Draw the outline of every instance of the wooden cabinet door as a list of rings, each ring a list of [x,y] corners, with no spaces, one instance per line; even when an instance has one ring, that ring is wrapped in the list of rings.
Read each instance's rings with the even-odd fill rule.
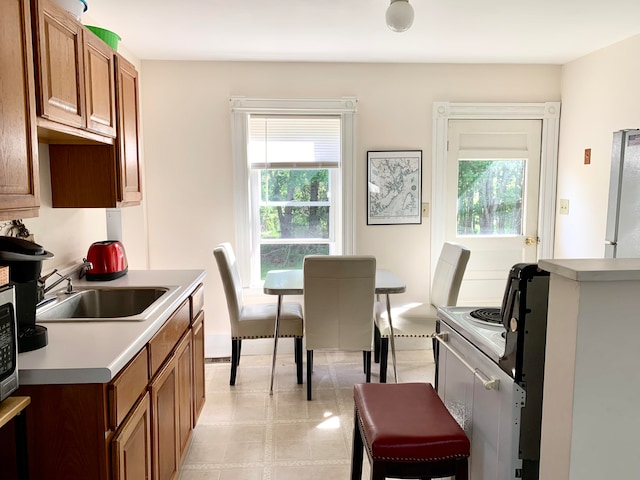
[[[114,51],[103,41],[92,33],[84,31],[84,60],[85,90],[87,121],[86,128],[91,131],[112,137],[116,136],[115,87],[115,58]]]
[[[205,402],[205,374],[204,331],[204,311],[200,311],[194,320],[192,328],[193,346],[193,427],[194,429]]]
[[[151,405],[153,468],[152,480],[173,480],[177,478],[178,470],[178,383],[175,357],[171,357],[150,385]]]
[[[3,0],[0,4],[0,167],[0,220],[23,218],[37,216],[39,203],[38,147],[37,142],[32,40],[31,33],[31,20],[28,0]]]
[[[47,119],[73,127],[81,128],[86,124],[84,107],[85,103],[83,44],[83,27],[64,10],[48,0],[38,0],[33,2],[33,12],[37,27],[36,63],[38,108],[38,115]]]
[[[120,197],[118,206],[122,206],[139,204],[142,200],[140,156],[139,103],[138,74],[133,65],[116,53],[116,66],[117,110],[118,114],[117,125],[118,190]]]
[[[112,441],[113,480],[146,480],[151,478],[151,427],[149,394],[147,393],[134,408]]]
[[[187,332],[181,341],[176,350],[178,389],[178,455],[179,463],[181,463],[188,446],[192,431],[192,380],[193,376],[192,369],[192,356],[193,346],[191,332]]]

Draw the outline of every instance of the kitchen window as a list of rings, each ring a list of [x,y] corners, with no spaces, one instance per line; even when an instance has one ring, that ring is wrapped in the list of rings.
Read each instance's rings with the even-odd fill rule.
[[[246,287],[260,286],[269,269],[301,268],[304,256],[311,254],[344,254],[353,252],[353,195],[355,190],[353,168],[355,98],[346,98],[331,100],[266,100],[235,97],[231,98],[235,176],[236,248],[239,268]]]

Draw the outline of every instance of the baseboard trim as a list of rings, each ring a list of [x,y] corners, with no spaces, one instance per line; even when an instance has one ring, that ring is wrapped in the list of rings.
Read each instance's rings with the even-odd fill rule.
[[[229,334],[224,335],[205,335],[205,358],[215,361],[230,361],[231,351],[231,343]],[[242,342],[242,355],[271,355],[273,352],[273,339],[253,339]],[[400,339],[396,339],[396,351],[411,350],[428,350],[432,349],[431,340],[427,338],[404,338]],[[294,343],[292,339],[286,338],[278,340],[278,353],[287,354],[294,354]]]

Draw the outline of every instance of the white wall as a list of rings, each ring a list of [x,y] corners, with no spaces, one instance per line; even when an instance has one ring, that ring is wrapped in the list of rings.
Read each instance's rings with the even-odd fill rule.
[[[105,209],[52,209],[48,144],[39,144],[39,155],[41,202],[39,216],[32,219],[24,219],[23,222],[35,237],[35,242],[41,245],[47,250],[53,253],[54,257],[43,262],[43,272],[79,261],[86,256],[88,247],[93,241],[106,239]]]
[[[555,258],[601,258],[604,254],[604,239],[611,159],[612,133],[617,130],[629,128],[640,128],[640,90],[637,85],[640,74],[640,36],[636,36],[566,64],[562,71],[562,103],[557,198],[570,200],[569,215],[556,215]],[[591,165],[584,165],[583,157],[585,148],[591,148]]]
[[[35,242],[54,254],[53,258],[46,260],[43,264],[43,272],[57,268],[65,267],[82,260],[87,254],[88,248],[93,242],[107,239],[106,216],[106,209],[52,208],[48,145],[39,143],[39,155],[41,202],[39,217],[22,220],[34,237]],[[122,208],[122,220],[123,242],[129,263],[131,269],[148,269],[145,215],[144,206]],[[101,180],[87,178],[88,182]]]
[[[245,220],[234,218],[229,99],[232,95],[279,98],[356,96],[359,102],[357,116],[356,253],[376,255],[379,265],[396,271],[408,284],[407,299],[428,298],[430,223],[426,218],[422,225],[367,226],[365,214],[366,151],[380,149],[423,149],[423,193],[425,201],[431,201],[431,130],[432,102],[437,101],[470,102],[539,102],[560,100],[560,66],[548,66],[291,63],[192,62],[143,61],[142,104],[144,127],[150,268],[206,268],[206,296],[207,334],[224,336],[229,330],[225,299],[212,253],[213,246],[224,241],[235,242],[235,222]]]

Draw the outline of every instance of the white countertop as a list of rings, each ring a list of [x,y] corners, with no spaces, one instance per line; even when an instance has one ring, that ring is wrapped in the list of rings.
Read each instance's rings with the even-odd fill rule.
[[[566,259],[540,260],[537,265],[543,270],[577,281],[635,281],[640,280],[640,259],[636,258],[631,259],[617,258],[606,258],[602,259]]]
[[[19,354],[18,358],[19,380],[20,385],[50,384],[109,383],[115,376],[153,336],[181,303],[188,297],[190,292],[203,281],[205,274],[204,270],[143,270],[130,271],[124,276],[108,282],[88,282],[84,280],[73,280],[74,286],[98,286],[121,287],[146,286],[179,286],[176,290],[164,295],[158,309],[145,321],[123,321],[51,322],[43,323],[48,332],[48,345],[40,349]]]

